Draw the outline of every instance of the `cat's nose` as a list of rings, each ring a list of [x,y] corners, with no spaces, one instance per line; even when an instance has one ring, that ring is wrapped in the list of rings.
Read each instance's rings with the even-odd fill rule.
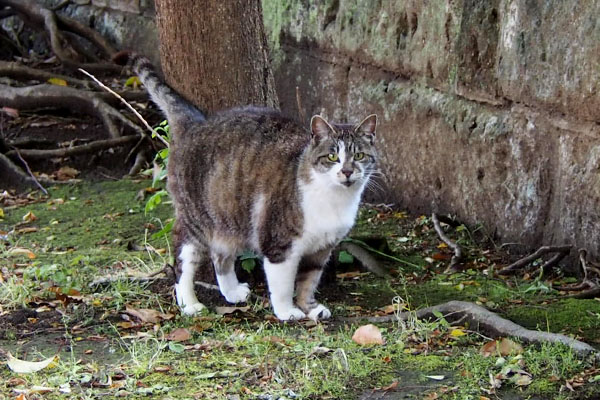
[[[353,170],[351,169],[342,169],[341,171],[348,179],[353,174]]]

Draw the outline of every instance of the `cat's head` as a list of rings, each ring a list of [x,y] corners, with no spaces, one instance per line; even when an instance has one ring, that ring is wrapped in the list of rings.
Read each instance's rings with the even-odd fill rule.
[[[374,144],[377,121],[376,115],[372,114],[356,125],[328,123],[325,119],[318,115],[313,116],[311,120],[311,143],[308,155],[313,171],[313,176],[337,186],[351,188],[362,187],[375,170],[377,157]]]

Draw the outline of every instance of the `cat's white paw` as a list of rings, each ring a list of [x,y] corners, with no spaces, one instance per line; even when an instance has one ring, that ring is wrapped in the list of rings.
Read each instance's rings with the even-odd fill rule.
[[[240,283],[235,287],[227,291],[222,291],[222,293],[226,299],[230,303],[236,303],[245,302],[250,294],[250,289],[248,283]]]
[[[283,321],[288,321],[305,319],[306,315],[303,311],[298,308],[294,307],[290,307],[290,308],[275,311],[275,316],[276,314],[277,318]]]
[[[309,311],[308,316],[311,320],[316,321],[324,319],[327,319],[331,317],[331,312],[328,308],[321,304],[318,304],[316,307]]]
[[[182,309],[182,313],[186,315],[192,316],[200,313],[206,308],[202,303],[198,302],[193,304],[185,305]]]

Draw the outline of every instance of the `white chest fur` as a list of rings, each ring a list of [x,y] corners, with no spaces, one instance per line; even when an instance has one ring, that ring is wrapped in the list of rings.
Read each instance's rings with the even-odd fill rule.
[[[304,219],[303,232],[298,244],[304,254],[314,252],[336,243],[344,237],[354,224],[364,184],[358,182],[350,187],[339,185],[334,185],[330,182],[313,175],[311,182],[301,185],[302,205]]]

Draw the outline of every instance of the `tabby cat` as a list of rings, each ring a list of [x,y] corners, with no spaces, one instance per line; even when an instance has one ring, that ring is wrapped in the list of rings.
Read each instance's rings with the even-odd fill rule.
[[[279,320],[296,320],[308,317],[314,320],[330,318],[330,310],[315,300],[315,290],[332,250],[347,233],[354,224],[362,192],[375,169],[377,156],[374,144],[377,115],[370,115],[356,125],[330,123],[318,115],[312,117],[309,131],[274,109],[253,107],[235,108],[207,116],[184,99],[159,78],[149,60],[138,55],[123,53],[115,60],[122,64],[129,62],[154,101],[167,116],[172,134],[168,170],[168,189],[173,199],[176,215],[174,234],[177,278],[176,289],[177,302],[184,314],[192,315],[203,309],[194,292],[194,275],[198,265],[205,265],[210,256],[221,293],[229,303],[245,302],[250,292],[248,284],[239,282],[234,269],[235,257],[245,250],[251,250],[262,256],[273,310]],[[297,295],[294,303],[294,288]]]

